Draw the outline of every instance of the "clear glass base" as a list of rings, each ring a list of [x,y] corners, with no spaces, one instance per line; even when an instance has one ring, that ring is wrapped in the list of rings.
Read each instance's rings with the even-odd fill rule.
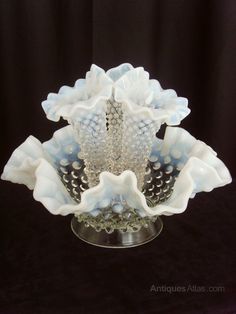
[[[97,231],[92,227],[87,225],[83,222],[79,222],[77,218],[73,216],[71,223],[71,227],[73,232],[77,237],[86,242],[93,245],[106,248],[127,248],[139,246],[151,241],[159,235],[162,230],[163,226],[162,220],[158,216],[155,222],[150,221],[146,227],[141,227],[140,231],[132,232],[123,232],[120,230],[116,229],[111,233],[107,233],[105,230]]]

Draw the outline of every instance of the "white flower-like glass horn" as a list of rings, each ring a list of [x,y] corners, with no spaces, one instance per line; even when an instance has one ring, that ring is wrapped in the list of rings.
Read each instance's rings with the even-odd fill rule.
[[[93,64],[85,79],[78,79],[73,87],[63,86],[57,94],[51,92],[42,104],[48,119],[58,121],[61,117],[67,120],[69,125],[55,132],[50,140],[41,144],[35,137],[29,136],[24,143],[15,150],[4,169],[2,179],[24,184],[33,191],[34,198],[39,201],[53,214],[74,214],[72,221],[72,231],[84,241],[100,246],[109,247],[130,247],[145,243],[156,237],[162,229],[162,222],[159,216],[181,213],[186,209],[189,198],[202,191],[208,191],[231,182],[229,171],[213,150],[203,142],[196,139],[182,128],[171,126],[178,125],[189,113],[187,98],[178,97],[173,89],[163,90],[157,80],[149,79],[149,75],[142,67],[134,68],[129,64],[123,64],[106,72]],[[157,139],[156,134],[163,123],[168,125],[163,139]]]

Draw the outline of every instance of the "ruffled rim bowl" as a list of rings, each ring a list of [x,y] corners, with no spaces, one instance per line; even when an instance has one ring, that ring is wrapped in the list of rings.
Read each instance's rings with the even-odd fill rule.
[[[136,174],[127,169],[118,176],[106,171],[100,173],[100,182],[96,187],[88,188],[85,175],[82,187],[75,184],[75,188],[79,191],[80,198],[76,200],[76,195],[71,194],[71,185],[68,193],[67,180],[63,180],[63,175],[68,175],[67,170],[71,166],[69,176],[75,175],[70,180],[80,177],[83,172],[83,163],[78,157],[80,147],[74,139],[74,134],[71,126],[67,126],[55,132],[52,139],[42,144],[33,136],[28,137],[25,142],[14,151],[5,168],[1,178],[16,183],[21,183],[34,190],[33,194],[34,198],[45,206],[50,213],[63,215],[89,213],[95,216],[104,208],[112,205],[117,212],[124,210],[125,206],[122,208],[116,205],[121,203],[135,209],[140,216],[169,215],[183,212],[187,207],[189,198],[194,197],[196,193],[203,191],[209,192],[214,188],[230,183],[232,179],[227,168],[212,149],[204,143],[196,139],[185,130],[177,127],[167,127],[163,140],[156,139],[148,163],[143,191],[138,190]],[[163,194],[165,199],[160,199],[160,188]],[[147,200],[151,200],[152,206],[148,206]],[[169,185],[169,192],[164,190]],[[170,175],[171,177],[172,186],[170,182]]]

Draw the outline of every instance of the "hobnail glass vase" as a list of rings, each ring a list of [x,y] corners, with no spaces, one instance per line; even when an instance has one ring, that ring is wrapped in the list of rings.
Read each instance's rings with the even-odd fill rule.
[[[135,68],[127,63],[106,71],[93,64],[85,79],[78,79],[73,87],[63,86],[58,93],[50,93],[42,105],[48,119],[57,121],[61,118],[67,120],[69,125],[55,132],[50,140],[41,144],[35,137],[31,136],[15,150],[4,169],[2,179],[24,184],[33,191],[34,198],[39,201],[53,214],[73,214],[71,225],[73,232],[81,239],[92,244],[104,247],[122,248],[136,246],[154,239],[161,231],[163,225],[160,216],[181,213],[187,208],[188,201],[201,191],[208,191],[231,182],[229,171],[213,150],[206,144],[196,139],[185,130],[176,126],[190,113],[186,97],[178,97],[175,91],[170,89],[164,90],[157,80],[150,79],[148,73],[141,67]],[[163,140],[158,137],[158,132],[162,124],[167,124]]]

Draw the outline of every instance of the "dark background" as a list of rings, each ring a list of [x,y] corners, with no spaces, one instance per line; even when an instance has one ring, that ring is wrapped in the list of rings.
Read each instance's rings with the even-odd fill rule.
[[[40,104],[50,92],[57,92],[62,85],[73,85],[75,80],[84,77],[93,62],[106,70],[127,61],[136,66],[142,66],[149,72],[151,77],[159,80],[163,88],[174,88],[178,95],[189,98],[190,115],[180,124],[196,137],[208,143],[230,169],[232,176],[236,175],[235,148],[236,50],[236,0],[214,1],[204,0],[134,0],[69,0],[65,1],[37,0],[0,0],[0,63],[1,91],[0,95],[1,117],[1,171],[13,150],[31,134],[43,141],[47,140],[62,123],[56,124],[47,120]],[[33,201],[31,192],[24,187],[1,181],[0,270],[0,314],[17,313],[177,313],[236,313],[235,256],[235,182],[228,186],[209,193],[203,193],[190,202],[189,208],[184,214],[164,218],[165,228],[159,239],[143,247],[122,251],[99,249],[82,243],[73,236],[69,229],[70,217],[53,217],[39,204]],[[161,293],[154,294],[149,291],[152,284],[181,286],[192,285],[214,286],[220,285],[225,287],[225,293],[195,293],[175,294]]]
[[[174,88],[180,96],[188,97],[192,112],[181,125],[186,128],[196,137],[205,141],[217,151],[231,171],[232,175],[236,176],[236,164],[233,152],[236,150],[235,132],[236,66],[236,4],[234,0],[219,1],[183,0],[148,1],[80,0],[55,1],[45,0],[0,0],[0,59],[1,87],[0,100],[2,112],[1,123],[4,127],[1,133],[3,138],[1,158],[5,164],[13,149],[18,145],[31,133],[43,141],[49,138],[58,125],[47,120],[40,104],[47,96],[48,92],[57,92],[62,85],[73,85],[76,79],[84,77],[91,64],[95,63],[107,70],[124,62],[129,62],[135,66],[143,66],[149,72],[151,77],[159,80],[164,88]]]

